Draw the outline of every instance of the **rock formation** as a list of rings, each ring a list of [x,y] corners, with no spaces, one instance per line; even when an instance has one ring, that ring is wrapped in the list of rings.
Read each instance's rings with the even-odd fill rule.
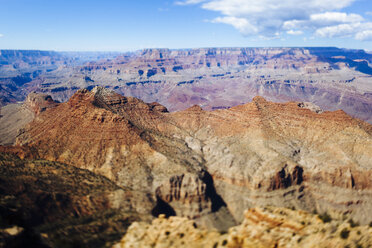
[[[340,220],[324,219],[324,217],[301,211],[292,210],[281,208],[267,207],[269,208],[254,208],[246,211],[244,219],[241,225],[230,228],[227,234],[222,234],[212,230],[207,230],[196,225],[193,221],[180,217],[172,217],[166,220],[162,215],[160,218],[153,220],[151,224],[142,222],[135,222],[129,227],[128,231],[121,241],[114,246],[114,248],[145,247],[238,247],[246,248],[287,247],[333,247],[337,248],[350,247],[370,247],[372,244],[372,227],[366,226],[360,226],[349,220]]]
[[[279,102],[294,101],[312,102],[325,110],[334,110],[341,109],[350,115],[372,123],[372,86],[372,55],[360,50],[351,50],[328,47],[326,48],[209,48],[180,50],[158,49],[147,49],[130,54],[124,54],[111,60],[94,61],[78,66],[70,66],[36,77],[24,87],[26,91],[35,90],[52,95],[54,99],[61,101],[67,101],[77,89],[84,88],[91,89],[96,86],[103,86],[114,90],[118,93],[139,98],[147,102],[158,102],[166,107],[171,111],[183,110],[196,104],[202,106],[206,110],[222,109],[250,102],[254,96],[260,95],[271,101]]]
[[[35,90],[40,90],[41,87],[51,86],[59,84],[62,82],[56,82],[56,78],[61,76],[68,77],[75,66],[79,66],[88,61],[93,61],[101,59],[113,58],[118,54],[114,53],[92,52],[61,52],[49,51],[27,50],[0,50],[0,107],[9,104],[24,100],[29,93]],[[51,91],[53,92],[66,91],[68,88],[64,86]],[[54,82],[45,82],[50,80]],[[77,87],[71,87],[77,90]],[[63,82],[64,85],[68,80]]]
[[[26,105],[24,106],[33,112],[37,115],[49,108],[53,108],[53,107],[57,106],[58,103],[54,101],[50,95],[31,92],[27,97],[24,104]]]
[[[162,49],[148,49],[116,56],[112,54],[100,55],[79,53],[75,54],[35,51],[0,51],[0,105],[23,100],[29,92],[35,91],[52,95],[54,99],[63,102],[68,100],[76,90],[86,88],[90,90],[96,86],[108,87],[120,94],[136,97],[147,102],[158,102],[172,111],[184,110],[196,104],[201,106],[206,110],[222,109],[250,102],[254,96],[260,95],[271,101],[280,102],[293,101],[310,102],[325,110],[333,111],[340,108],[350,115],[372,123],[372,55],[362,50],[341,49],[332,47],[314,48],[209,48],[178,50]]]
[[[132,196],[124,209],[131,209],[148,217],[161,215],[186,217],[194,221],[196,225],[224,231],[247,220],[244,210],[255,207],[277,206],[325,213],[335,219],[349,218],[364,225],[372,221],[371,211],[372,207],[372,154],[372,125],[349,116],[343,111],[322,111],[316,106],[301,102],[274,103],[257,96],[249,103],[226,109],[207,111],[196,105],[183,111],[170,113],[161,104],[147,103],[135,98],[122,96],[109,89],[97,87],[90,91],[86,89],[78,90],[66,103],[52,104],[43,111],[39,111],[35,118],[18,134],[15,147],[2,147],[0,151],[9,154],[14,154],[23,159],[45,160],[78,168],[110,181],[115,187],[132,192]],[[80,206],[74,199],[68,210],[90,211],[90,202]],[[139,211],[141,203],[148,207]],[[29,99],[40,99],[36,96]],[[11,191],[10,195],[18,194]]]
[[[31,92],[27,97],[23,104],[10,104],[0,109],[0,145],[11,145],[15,143],[16,136],[21,132],[23,127],[34,119],[34,117],[49,108],[52,108],[58,105],[58,103],[54,101],[50,95]]]
[[[119,185],[150,192],[160,201],[169,205],[179,215],[197,218],[217,212],[230,217],[231,223],[242,221],[244,210],[257,205],[273,205],[321,211],[329,209],[335,216],[349,213],[360,222],[370,221],[371,197],[371,155],[367,151],[372,149],[372,126],[349,116],[342,111],[317,113],[302,107],[297,102],[281,103],[272,103],[258,96],[250,103],[225,110],[207,111],[194,107],[181,112],[169,113],[131,97],[124,97],[104,88],[96,88],[91,91],[81,89],[67,102],[42,112],[24,131],[17,139],[17,144],[33,148],[41,158],[70,164],[105,176]]]

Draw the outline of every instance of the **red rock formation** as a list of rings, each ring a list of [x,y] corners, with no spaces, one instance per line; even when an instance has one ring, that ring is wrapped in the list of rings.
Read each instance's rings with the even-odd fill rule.
[[[58,103],[54,101],[50,95],[33,92],[27,96],[24,105],[37,115],[49,108],[52,108],[58,105]]]
[[[160,105],[147,104],[135,98],[125,97],[101,88],[90,91],[80,90],[67,102],[46,110],[35,119],[18,139],[18,144],[36,149],[41,158],[71,164],[106,176],[120,185],[148,192],[159,200],[159,209],[173,209],[174,213],[197,218],[224,211],[226,218],[232,218],[226,207],[236,220],[242,220],[244,210],[255,205],[274,205],[322,211],[326,209],[335,215],[348,212],[357,220],[367,222],[371,217],[368,210],[372,208],[371,194],[372,158],[369,152],[372,148],[372,125],[349,116],[342,111],[316,113],[296,102],[280,103],[270,102],[261,97],[255,97],[251,103],[223,110],[204,111],[198,106],[177,113],[166,113]]]
[[[77,88],[92,88],[98,85],[110,88],[121,94],[128,96],[133,96],[148,102],[156,101],[167,107],[171,111],[183,110],[196,104],[207,110],[222,109],[243,104],[251,101],[254,96],[260,95],[269,100],[277,102],[296,101],[312,102],[326,110],[336,110],[340,108],[350,115],[372,123],[371,96],[371,81],[372,69],[368,64],[372,64],[372,56],[364,51],[347,50],[329,47],[327,48],[210,48],[183,50],[155,49],[146,49],[130,55],[125,54],[112,60],[104,60],[88,63],[83,66],[75,68],[66,68],[57,74],[47,75],[34,80],[28,85],[26,89],[35,89],[52,94],[54,99],[65,101],[70,97]]]

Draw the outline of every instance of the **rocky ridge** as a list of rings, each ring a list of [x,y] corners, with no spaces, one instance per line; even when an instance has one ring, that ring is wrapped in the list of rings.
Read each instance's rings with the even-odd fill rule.
[[[208,225],[215,225],[226,228],[222,222],[218,224],[214,223],[227,215],[227,225],[235,223],[225,204],[218,202],[218,197],[209,174],[203,169],[201,156],[196,154],[193,158],[193,153],[181,139],[171,139],[160,133],[158,126],[170,125],[165,120],[166,109],[157,104],[147,104],[137,99],[129,97],[123,97],[111,91],[101,88],[91,90],[80,90],[66,103],[60,104],[41,113],[17,139],[17,144],[32,148],[37,152],[37,156],[52,161],[58,161],[79,167],[107,177],[120,186],[152,194],[154,202],[158,204],[152,211],[155,216],[161,213],[172,215],[176,213],[193,218],[197,218]],[[184,186],[172,191],[177,177],[185,178]]]
[[[369,210],[372,206],[371,189],[372,158],[368,151],[372,149],[372,125],[349,116],[343,111],[328,112],[311,111],[297,102],[273,103],[256,96],[251,103],[224,110],[206,111],[196,106],[181,112],[168,113],[159,104],[147,104],[138,99],[121,96],[104,88],[97,88],[91,91],[81,89],[67,102],[46,110],[37,116],[17,139],[17,145],[34,149],[40,158],[70,164],[105,176],[120,186],[148,192],[158,204],[152,211],[154,215],[161,214],[187,216],[207,226],[225,229],[244,219],[244,210],[252,207],[273,205],[321,212],[328,211],[332,216],[341,218],[345,214],[362,223],[369,222],[372,217]]]

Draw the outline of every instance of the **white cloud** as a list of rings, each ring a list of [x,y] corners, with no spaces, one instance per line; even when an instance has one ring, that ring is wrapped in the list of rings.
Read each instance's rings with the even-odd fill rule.
[[[257,34],[258,32],[258,30],[256,26],[251,24],[247,19],[243,18],[239,18],[230,16],[225,16],[227,17],[220,17],[216,18],[211,22],[216,23],[222,23],[229,24],[231,25],[237,29],[244,35],[248,35]]]
[[[351,5],[357,0],[308,0],[306,1],[300,0],[205,0],[179,0],[176,4],[183,5],[199,4],[203,9],[217,12],[221,15],[210,22],[221,23],[231,25],[244,35],[257,35],[258,37],[273,38],[280,38],[281,33],[286,33],[292,35],[303,35],[305,31],[324,37],[354,37],[355,39],[364,40],[370,39],[372,29],[368,29],[369,23],[361,15],[353,13],[343,13],[342,9]]]
[[[354,23],[350,23],[342,24],[320,28],[315,31],[316,35],[323,37],[352,37],[358,40],[372,40],[372,22],[366,22],[364,23],[358,22]]]
[[[280,0],[282,1],[274,0],[188,0],[182,2],[185,4],[192,4],[204,2],[202,6],[205,9],[216,11],[229,16],[242,16],[262,14],[268,14],[268,16],[294,17],[305,14],[321,12],[333,10],[338,10],[348,6],[356,0],[310,0],[306,1],[298,0]]]
[[[316,35],[323,37],[348,37],[352,36],[355,32],[354,31],[356,27],[357,29],[358,24],[339,24],[339,25],[323,27],[316,30]]]
[[[321,25],[325,25],[341,23],[352,23],[359,22],[363,21],[363,17],[357,14],[350,14],[339,12],[324,12],[326,13],[312,14],[310,17],[310,21],[313,23],[317,23]]]
[[[372,41],[372,30],[364,30],[359,32],[358,32],[355,37],[358,40],[368,41]]]
[[[0,34],[0,38],[4,36],[3,34]]]
[[[294,35],[302,35],[303,33],[303,31],[299,30],[291,30],[287,31],[287,34]]]
[[[282,26],[283,29],[285,30],[289,30],[294,29],[303,28],[308,25],[307,21],[301,20],[288,20],[290,21],[285,21]]]

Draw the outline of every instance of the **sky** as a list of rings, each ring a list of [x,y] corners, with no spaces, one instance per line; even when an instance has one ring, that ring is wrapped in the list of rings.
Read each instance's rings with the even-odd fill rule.
[[[372,0],[0,0],[0,49],[29,49],[67,51],[132,51],[145,48],[169,48],[228,47],[287,47],[332,46],[361,49],[372,51]]]

